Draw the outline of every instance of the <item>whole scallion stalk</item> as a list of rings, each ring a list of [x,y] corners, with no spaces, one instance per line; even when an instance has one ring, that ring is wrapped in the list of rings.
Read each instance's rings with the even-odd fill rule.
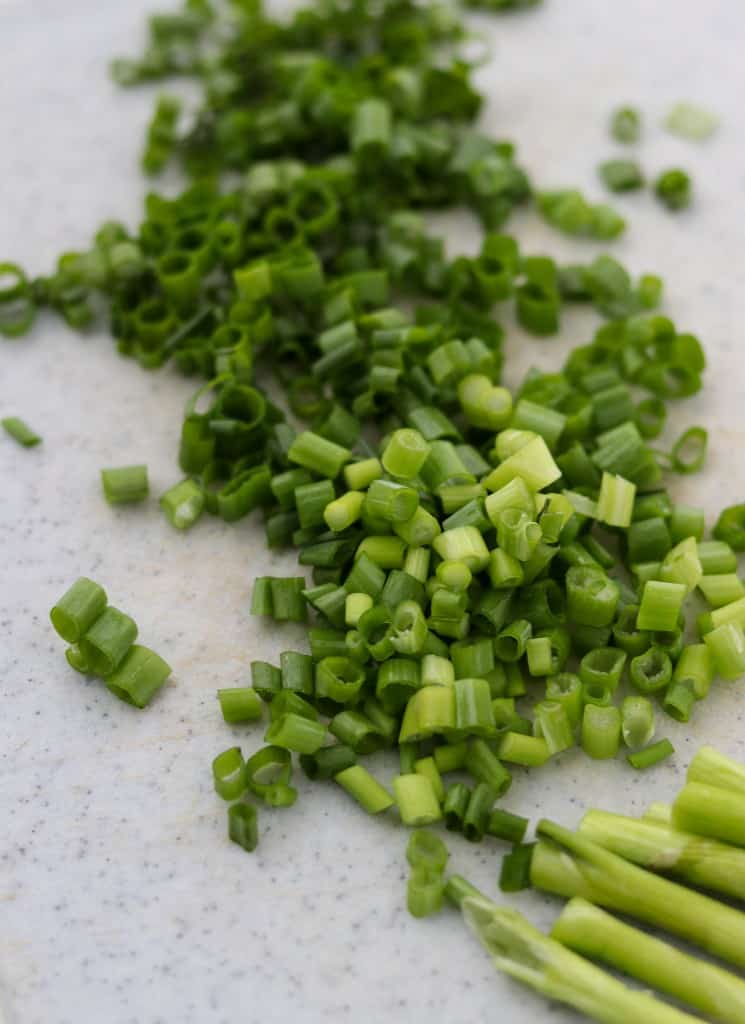
[[[540,992],[548,998],[564,1003],[605,1024],[628,1024],[632,1021],[642,1021],[646,1024],[685,1024],[699,1019],[658,1001],[652,995],[628,988],[612,976],[533,927],[518,911],[498,906],[482,896],[467,896],[460,906],[467,923],[491,957],[498,969]]]
[[[531,882],[537,888],[569,898],[580,896],[603,907],[617,910],[685,938],[702,949],[741,968],[745,968],[745,915],[715,900],[655,875],[626,861],[583,836],[543,819],[536,828],[540,839],[534,850],[531,866]]]
[[[678,830],[663,823],[641,820],[592,809],[586,813],[579,826],[580,833],[604,848],[648,870],[671,875],[686,883],[718,892],[730,897],[745,900],[745,850]]]
[[[716,1021],[726,1024],[740,1024],[745,1018],[745,982],[731,973],[688,954],[617,919],[582,899],[576,897],[568,903],[553,926],[551,936],[576,953],[602,962],[690,1006]]]

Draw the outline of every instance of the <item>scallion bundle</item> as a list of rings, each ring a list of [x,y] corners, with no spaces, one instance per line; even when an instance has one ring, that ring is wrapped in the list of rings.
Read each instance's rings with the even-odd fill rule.
[[[522,844],[524,829],[515,832],[513,851],[503,859],[500,886],[503,892],[513,892],[531,885],[569,900],[546,937],[513,909],[493,903],[457,873],[443,879],[446,899],[459,909],[498,969],[556,1001],[572,1006],[595,1020],[620,1024],[635,1018],[659,1024],[679,1024],[700,1020],[656,999],[656,991],[717,1022],[739,1024],[745,1014],[745,982],[733,973],[616,918],[609,909],[676,936],[742,970],[744,963],[742,949],[745,917],[740,910],[697,891],[702,888],[741,900],[743,893],[743,840],[738,847],[680,830],[678,825],[690,805],[689,785],[707,790],[714,807],[708,817],[702,800],[695,809],[695,820],[711,825],[718,819],[714,791],[731,796],[730,823],[743,818],[735,809],[745,789],[743,766],[707,746],[695,755],[688,772],[689,781],[670,815],[660,807],[640,820],[596,810],[587,812],[576,834],[546,819],[538,822],[536,843]],[[632,990],[593,963],[593,959],[644,985],[645,991]],[[448,858],[433,834],[426,839],[443,871]],[[670,874],[693,889],[660,876]],[[439,908],[433,899],[425,913]]]

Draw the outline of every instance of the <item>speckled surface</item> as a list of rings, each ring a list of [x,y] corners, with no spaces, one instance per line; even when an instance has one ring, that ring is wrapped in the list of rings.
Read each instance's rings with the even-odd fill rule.
[[[574,1020],[499,977],[453,915],[416,923],[404,911],[404,833],[385,821],[369,820],[333,788],[300,785],[301,797],[293,811],[263,814],[261,847],[251,858],[224,838],[224,809],[211,790],[209,760],[231,742],[259,740],[220,722],[215,688],[246,681],[248,662],[300,642],[302,634],[265,628],[248,617],[251,578],[261,572],[289,572],[293,559],[267,555],[256,525],[204,523],[186,537],[169,530],[155,503],[115,512],[101,501],[97,473],[102,465],[147,461],[155,495],[176,479],[175,450],[181,408],[192,387],[167,371],[150,375],[118,357],[104,332],[81,338],[44,319],[27,341],[1,344],[0,415],[24,415],[46,439],[30,452],[0,438],[0,694],[0,808],[0,1014],[11,1024],[213,1024],[300,1021],[410,1022]],[[548,187],[577,184],[600,199],[594,165],[616,151],[604,131],[608,110],[619,102],[639,103],[648,118],[638,155],[650,174],[677,162],[691,169],[697,186],[694,209],[671,217],[648,195],[619,200],[631,227],[614,250],[637,271],[656,270],[668,280],[667,306],[681,326],[701,333],[711,357],[706,390],[676,416],[709,427],[712,453],[703,476],[674,484],[679,498],[704,502],[711,518],[720,504],[745,496],[742,325],[745,320],[744,239],[745,163],[742,142],[745,18],[739,1],[548,0],[543,11],[485,22],[494,41],[495,61],[480,74],[491,98],[484,121],[493,132],[516,140],[535,181]],[[143,189],[135,161],[150,102],[148,91],[119,93],[105,77],[108,56],[135,48],[150,0],[103,4],[95,0],[0,0],[0,184],[0,253],[43,272],[61,249],[83,246],[103,218],[136,218]],[[599,766],[570,753],[552,770],[516,777],[507,805],[526,814],[548,814],[572,825],[589,804],[636,812],[649,800],[670,798],[691,753],[703,737],[743,756],[742,686],[719,684],[688,730],[664,723],[680,750],[675,761],[642,778],[619,762]],[[53,599],[81,572],[103,581],[112,602],[137,616],[142,638],[173,662],[174,678],[151,709],[138,714],[69,670],[46,616]],[[568,344],[587,340],[592,320],[572,314],[559,342],[535,343],[511,329],[507,349],[510,382],[530,363],[555,366]],[[682,97],[719,111],[723,128],[706,146],[675,140],[658,127],[665,110]],[[453,865],[490,893],[495,890],[499,848],[451,841]],[[597,250],[553,236],[527,212],[513,222],[528,247],[577,257]],[[556,902],[529,894],[517,902],[545,927],[555,916]],[[446,222],[453,246],[473,244],[473,228],[463,222]]]

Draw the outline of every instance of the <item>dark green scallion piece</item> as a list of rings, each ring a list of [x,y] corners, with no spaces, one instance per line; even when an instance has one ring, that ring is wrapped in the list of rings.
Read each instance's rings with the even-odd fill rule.
[[[246,803],[235,803],[228,808],[228,836],[230,840],[240,846],[248,852],[252,852],[258,844],[258,835],[257,812],[253,805]]]
[[[656,180],[654,186],[655,194],[668,209],[676,211],[686,207],[691,203],[692,185],[689,175],[683,170],[676,168],[661,173]]]
[[[499,881],[500,889],[504,892],[518,892],[531,887],[530,870],[535,843],[529,844],[519,844],[514,846],[511,852],[503,857],[502,862]]]

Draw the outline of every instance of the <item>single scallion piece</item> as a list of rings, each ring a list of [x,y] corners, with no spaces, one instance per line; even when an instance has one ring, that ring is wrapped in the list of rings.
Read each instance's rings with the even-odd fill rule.
[[[133,644],[118,666],[105,677],[106,687],[116,696],[125,702],[139,708],[146,707],[171,674],[171,667],[161,657],[151,650],[141,645]]]
[[[622,107],[614,111],[611,117],[610,130],[613,138],[622,143],[635,143],[639,140],[641,132],[641,117],[636,109],[629,107]]]
[[[427,825],[439,820],[442,816],[440,805],[429,778],[421,773],[406,774],[396,776],[393,781],[393,787],[396,803],[398,807],[402,822],[406,825],[417,827]]]
[[[678,168],[663,171],[655,181],[654,188],[655,194],[668,209],[675,211],[687,207],[691,201],[692,184],[689,175],[684,171]]]
[[[147,467],[143,465],[138,465],[101,470],[101,480],[105,498],[111,504],[137,503],[145,499],[149,492]]]
[[[79,643],[80,651],[94,673],[105,678],[113,673],[123,661],[137,637],[138,631],[137,626],[133,619],[112,606],[107,606],[81,637]]]
[[[675,630],[686,593],[686,586],[680,583],[649,580],[644,585],[637,621],[637,628],[642,630],[661,631]]]
[[[32,447],[37,445],[41,442],[42,438],[20,418],[16,417],[7,417],[0,420],[0,423],[7,434],[23,447]]]
[[[707,696],[713,678],[714,668],[709,648],[705,643],[687,645],[681,653],[675,666],[672,678],[672,682],[687,684],[690,688],[696,700],[701,700]]]
[[[240,748],[233,747],[224,751],[213,760],[212,767],[214,787],[217,793],[225,800],[229,801],[239,798],[246,788],[246,766]]]
[[[381,457],[383,467],[392,477],[403,480],[409,480],[415,478],[426,461],[430,451],[430,447],[419,432],[410,428],[397,430],[391,437]]]
[[[653,766],[663,760],[671,756],[674,752],[674,748],[669,739],[665,738],[640,750],[634,752],[627,755],[627,759],[631,766],[638,770],[642,770]]]
[[[745,551],[745,503],[725,508],[720,515],[712,532],[714,538],[718,541],[728,545],[734,551]],[[736,569],[736,558],[734,564],[727,568],[708,568],[702,562],[704,574],[717,571],[722,572],[730,571]],[[716,542],[708,542],[710,546]]]
[[[310,719],[305,716],[292,712],[287,712],[274,720],[270,725],[265,735],[265,739],[268,744],[280,747],[284,749],[302,754],[312,754],[319,750],[326,740],[326,726],[322,723]]]
[[[206,502],[205,490],[193,479],[187,478],[166,491],[160,498],[160,507],[168,521],[177,529],[182,530],[188,529],[195,524],[203,512]]]
[[[591,757],[597,759],[605,759],[614,757],[619,750],[622,724],[620,710],[612,705],[602,706],[594,704],[586,704],[583,714],[581,730],[581,741],[583,750]]]
[[[672,133],[693,141],[703,141],[712,135],[718,126],[718,120],[716,116],[700,107],[687,102],[679,102],[670,110],[664,121],[665,128]]]
[[[80,577],[55,604],[50,613],[52,624],[59,635],[69,644],[76,644],[104,612],[107,605],[107,594],[100,585],[85,577]]]
[[[745,635],[740,625],[730,621],[716,627],[706,634],[703,639],[710,652],[715,670],[719,675],[728,680],[736,679],[745,672]]]
[[[736,573],[726,573],[724,574],[714,574],[701,577],[698,582],[698,588],[712,608],[719,608],[745,597],[745,587]]]
[[[553,703],[557,703],[563,706],[572,730],[576,729],[580,722],[582,714],[582,686],[580,678],[574,673],[563,672],[548,678],[546,682],[546,698]]]
[[[528,819],[499,808],[494,808],[490,813],[486,827],[486,833],[494,837],[516,844],[522,843],[529,823]]]
[[[653,739],[655,731],[654,709],[650,701],[645,697],[629,696],[624,699],[621,708],[621,727],[623,740],[626,746],[634,750],[644,747]]]
[[[502,858],[499,882],[500,890],[504,892],[515,892],[522,891],[530,887],[530,867],[535,843],[526,844],[520,843],[513,846],[513,850]]]
[[[523,765],[527,767],[537,767],[545,763],[549,758],[551,754],[549,746],[544,738],[529,736],[510,731],[501,736],[497,752],[499,758],[508,762]]]
[[[235,803],[228,808],[228,836],[230,840],[240,846],[248,852],[252,852],[258,844],[258,832],[257,811],[253,805],[246,803]]]
[[[250,687],[235,687],[217,690],[217,694],[223,718],[228,723],[233,723],[259,720],[262,715],[263,703],[257,691]]]
[[[432,869],[421,863],[417,863],[412,868],[407,884],[407,908],[410,914],[417,918],[428,916],[439,911],[443,903],[445,891],[445,882],[441,871]]]
[[[354,765],[341,771],[334,776],[335,781],[344,789],[370,814],[378,814],[392,806],[394,801],[386,789],[361,765]]]
[[[610,191],[617,192],[629,191],[641,188],[644,183],[644,177],[637,162],[629,159],[611,159],[601,164],[598,168],[598,173],[602,181]]]
[[[471,791],[468,786],[463,783],[455,783],[447,788],[442,806],[444,823],[447,831],[462,831],[465,817],[471,797]]]
[[[560,703],[546,700],[538,703],[535,708],[533,730],[535,735],[545,741],[551,756],[573,746],[575,742],[572,725],[567,714],[565,707]]]
[[[288,459],[292,462],[328,478],[333,479],[341,472],[342,468],[349,458],[350,454],[348,449],[307,430],[295,438],[288,452]]]
[[[412,868],[421,866],[435,872],[444,873],[450,855],[445,844],[435,833],[425,829],[418,829],[412,833],[407,844],[406,857],[409,864]]]
[[[322,747],[313,754],[300,755],[300,765],[307,777],[313,780],[324,780],[331,779],[346,769],[354,766],[357,762],[357,756],[352,749],[340,743],[329,746]]]

